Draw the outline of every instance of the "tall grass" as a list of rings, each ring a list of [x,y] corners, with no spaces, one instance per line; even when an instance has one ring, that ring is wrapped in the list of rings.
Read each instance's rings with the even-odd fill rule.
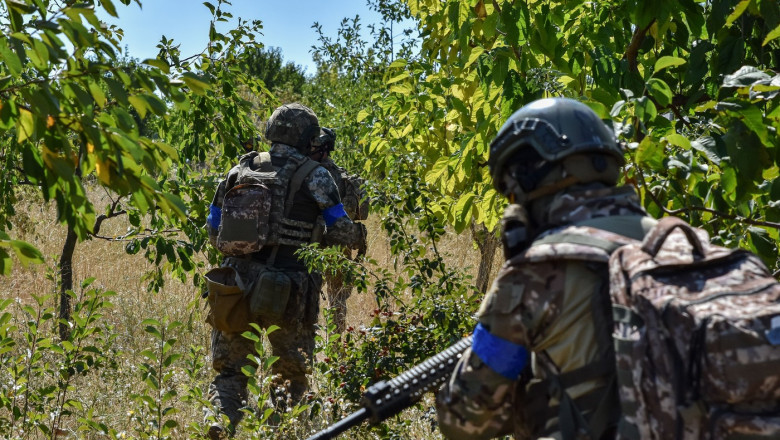
[[[123,242],[95,239],[78,244],[74,258],[74,281],[79,287],[72,294],[75,305],[72,334],[68,341],[58,341],[55,307],[57,290],[56,263],[65,235],[65,228],[55,222],[55,209],[28,195],[16,206],[17,214],[13,219],[15,236],[35,244],[47,258],[45,264],[24,268],[16,264],[12,273],[0,282],[0,439],[202,438],[205,432],[204,407],[209,407],[204,394],[213,375],[209,350],[210,327],[205,323],[205,302],[191,285],[169,278],[159,293],[148,292],[143,275],[154,268],[140,255],[126,255]],[[262,331],[254,335],[259,354],[257,370],[250,384],[252,411],[248,412],[235,438],[304,438],[356,408],[354,404],[339,398],[321,372],[326,369],[314,367],[311,379],[312,391],[308,402],[274,418],[273,427],[269,422],[272,410],[267,404],[269,358],[266,353]],[[439,438],[429,395],[419,409],[411,409],[385,425],[381,434],[386,438]],[[479,256],[468,236],[451,234],[438,246],[450,265],[475,271]],[[383,268],[391,271],[397,265],[375,216],[366,221],[369,232],[368,255]],[[359,293],[348,299],[347,326],[358,329],[373,321],[378,302],[370,293]],[[127,228],[122,217],[109,220],[100,231],[103,236],[121,236]],[[326,330],[327,308],[324,301],[317,347],[320,352],[330,337]],[[367,427],[351,431],[345,438],[376,438]],[[103,193],[93,189],[91,196],[99,207]],[[321,352],[316,362],[325,362]]]

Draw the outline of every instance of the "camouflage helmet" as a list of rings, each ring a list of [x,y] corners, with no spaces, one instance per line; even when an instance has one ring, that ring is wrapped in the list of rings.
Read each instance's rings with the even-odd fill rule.
[[[297,103],[283,105],[276,109],[266,123],[265,137],[270,142],[276,142],[286,144],[295,147],[300,150],[304,151],[309,148],[311,139],[321,135],[321,131],[318,119],[315,113],[309,108]]]
[[[573,155],[579,161],[569,160],[567,164],[569,174],[580,174],[579,182],[602,180],[609,184],[615,184],[619,176],[619,167],[624,164],[623,151],[616,141],[613,133],[587,105],[569,98],[546,98],[529,103],[513,113],[501,128],[490,146],[488,165],[490,169],[494,185],[500,192],[505,193],[504,176],[512,162],[531,156],[548,165],[567,161]],[[590,155],[599,160],[593,164],[582,164],[582,154]],[[544,176],[540,173],[534,178],[539,179]]]

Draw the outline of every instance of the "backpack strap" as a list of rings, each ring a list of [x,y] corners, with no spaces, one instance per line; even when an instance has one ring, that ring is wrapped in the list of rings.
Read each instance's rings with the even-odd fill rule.
[[[295,194],[299,191],[306,177],[316,168],[321,165],[319,163],[311,159],[307,158],[298,167],[292,177],[288,189],[287,198],[285,202],[285,217],[288,216],[292,208]]]
[[[548,427],[548,434],[557,431],[565,438],[586,438],[597,440],[609,432],[617,421],[614,412],[618,391],[614,373],[605,377],[603,373],[614,368],[615,359],[611,356],[600,359],[568,372],[562,374],[547,352],[543,351],[539,355],[539,365],[546,373],[546,379],[536,384],[537,392],[547,393],[558,401],[558,408],[547,408],[536,415],[545,420],[558,416],[557,422]],[[657,222],[651,218],[631,215],[594,218],[582,221],[534,241],[531,247],[541,250],[547,247],[553,258],[569,258],[574,260],[606,262],[608,256],[625,244],[641,241]],[[598,294],[592,297],[592,307],[597,328],[596,332],[602,334],[599,338],[606,341],[611,336],[611,315]],[[606,381],[603,388],[575,399],[570,396],[567,388],[603,377]],[[582,254],[583,247],[594,252],[594,256],[588,257]],[[587,420],[584,416],[581,408],[593,409]],[[571,245],[576,245],[574,250],[565,251]]]
[[[297,223],[288,218],[294,203],[294,198],[300,189],[305,179],[313,170],[319,166],[319,163],[309,158],[305,158],[298,165],[288,184],[287,195],[284,204],[284,210],[283,221],[290,223]],[[273,265],[279,249],[280,244],[276,244],[273,248],[270,254],[266,260],[268,265]],[[301,222],[300,226],[309,226]],[[267,158],[270,162],[270,153]],[[311,226],[316,229],[316,224]]]
[[[260,152],[253,158],[252,163],[252,169],[262,172],[270,172],[274,171],[274,169],[271,160],[271,156],[269,152]]]

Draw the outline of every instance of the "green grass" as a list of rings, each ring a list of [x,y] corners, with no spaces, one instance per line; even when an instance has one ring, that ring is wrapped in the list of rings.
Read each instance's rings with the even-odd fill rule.
[[[200,438],[205,431],[204,419],[205,391],[214,374],[210,365],[209,340],[210,328],[205,322],[205,304],[194,287],[168,277],[160,293],[147,292],[143,277],[153,267],[139,255],[126,255],[123,241],[92,240],[78,244],[74,260],[76,314],[83,320],[74,325],[72,340],[60,343],[56,330],[56,264],[65,234],[64,226],[56,224],[54,210],[34,199],[17,204],[17,214],[13,219],[15,237],[31,242],[46,255],[46,264],[24,268],[15,263],[12,275],[5,277],[1,285],[0,336],[0,437],[13,439]],[[235,438],[305,438],[359,407],[344,399],[322,372],[336,364],[332,358],[326,365],[323,353],[318,353],[310,380],[313,389],[307,404],[290,410],[276,427],[268,426],[267,400],[268,380],[267,365],[261,366],[250,387],[252,412],[247,414]],[[343,438],[439,439],[430,394],[417,409],[412,407],[380,428],[351,430]],[[451,234],[439,247],[455,267],[477,266],[478,256],[468,237]],[[347,325],[358,329],[373,322],[377,301],[370,293],[354,293],[348,303]],[[370,257],[390,271],[397,265],[375,217],[368,220]],[[120,236],[126,231],[121,217],[105,224],[100,235]],[[318,350],[332,337],[320,327]],[[263,340],[259,337],[259,362],[266,365]],[[100,192],[90,194],[99,202]]]

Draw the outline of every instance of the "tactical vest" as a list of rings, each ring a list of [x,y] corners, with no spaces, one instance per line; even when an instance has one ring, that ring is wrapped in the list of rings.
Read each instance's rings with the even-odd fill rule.
[[[641,239],[654,222],[651,218],[637,216],[613,216],[587,220],[553,232],[538,239],[524,252],[510,259],[508,265],[549,262],[579,262],[581,270],[570,270],[567,275],[579,278],[566,281],[567,285],[597,286],[595,289],[572,289],[588,297],[563,298],[562,309],[575,314],[589,308],[590,320],[574,320],[557,334],[562,339],[575,335],[592,334],[595,341],[596,355],[583,346],[555,352],[556,341],[543,341],[551,350],[535,351],[532,362],[533,378],[517,394],[523,403],[514,406],[524,412],[517,418],[531,424],[534,435],[552,435],[558,432],[563,439],[579,438],[596,440],[613,436],[620,409],[615,377],[615,356],[612,334],[613,323],[609,290],[608,264],[611,249],[604,249],[604,243],[611,243],[614,249],[635,239]],[[580,364],[574,369],[561,373],[560,365]],[[584,356],[590,357],[591,361],[585,361]],[[581,359],[571,359],[572,354]]]
[[[279,246],[299,247],[321,239],[325,226],[317,208],[304,206],[302,202],[294,203],[305,178],[320,164],[308,158],[289,158],[280,168],[272,165],[270,153],[264,152],[251,152],[241,157],[234,185],[225,194],[222,207],[222,220],[217,241],[219,250],[230,256],[245,255],[272,247],[274,250],[268,263],[272,264],[275,253]]]

